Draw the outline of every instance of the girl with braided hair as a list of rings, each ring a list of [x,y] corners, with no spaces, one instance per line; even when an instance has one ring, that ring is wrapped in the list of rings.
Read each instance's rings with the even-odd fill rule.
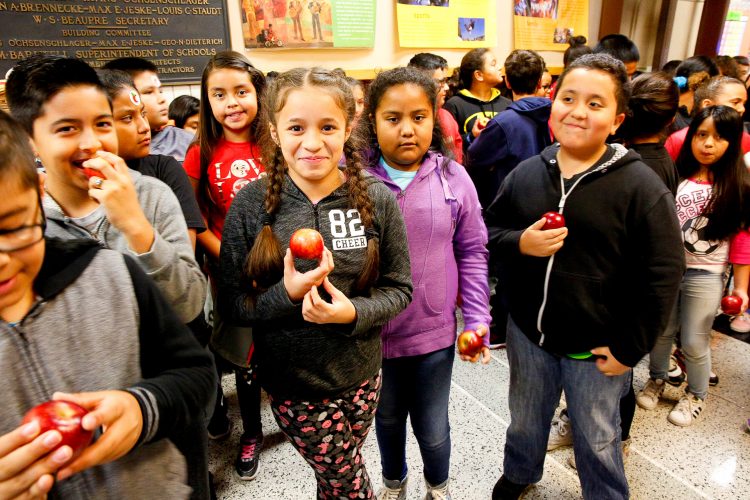
[[[344,77],[319,68],[297,69],[280,74],[267,91],[262,105],[264,137],[261,141],[267,176],[243,188],[234,199],[225,222],[220,258],[219,309],[225,318],[252,325],[260,382],[268,394],[275,419],[289,440],[316,472],[318,498],[371,498],[373,493],[360,451],[371,424],[379,397],[381,357],[381,327],[409,304],[412,288],[405,228],[395,198],[386,187],[361,169],[360,143],[351,128],[356,108],[352,92]],[[315,228],[322,234],[326,246],[319,261],[294,259],[286,244],[296,229]],[[347,159],[344,169],[337,166],[343,155]]]

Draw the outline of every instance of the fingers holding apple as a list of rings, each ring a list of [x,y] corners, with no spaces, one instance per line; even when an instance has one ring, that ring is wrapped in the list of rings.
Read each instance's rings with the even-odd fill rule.
[[[459,335],[457,339],[457,346],[461,360],[475,363],[481,359],[482,364],[488,364],[491,358],[488,346],[484,343],[484,338],[488,332],[486,325],[480,325],[474,330],[470,329],[466,330]]]
[[[552,255],[561,249],[568,233],[568,229],[563,227],[552,229],[543,229],[548,222],[547,218],[543,216],[532,224],[523,232],[519,241],[519,249],[522,254],[539,257],[547,257]]]
[[[131,450],[139,439],[143,425],[143,419],[139,403],[133,395],[125,391],[112,390],[86,393],[71,394],[55,393],[53,399],[62,399],[76,403],[89,412],[82,418],[81,425],[84,429],[91,431],[101,426],[104,431],[94,444],[90,445],[76,458],[57,473],[57,480],[63,480],[82,470],[116,460]]]
[[[735,316],[741,314],[743,310],[743,299],[736,295],[726,295],[721,300],[721,308],[723,313],[731,316]]]
[[[333,257],[331,252],[324,245],[318,267],[304,273],[300,273],[294,266],[294,257],[290,249],[287,249],[284,260],[284,272],[283,281],[288,295],[293,302],[300,302],[310,290],[313,285],[318,286],[322,285],[325,278],[334,268]]]
[[[54,484],[53,474],[65,463],[69,461],[72,454],[70,447],[65,445],[61,446],[62,436],[60,432],[53,430],[42,432],[38,422],[34,421],[18,427],[12,431],[0,437],[0,498],[44,498]]]

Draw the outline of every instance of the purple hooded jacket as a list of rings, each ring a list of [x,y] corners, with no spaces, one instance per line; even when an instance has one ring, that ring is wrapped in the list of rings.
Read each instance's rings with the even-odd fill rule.
[[[384,168],[377,163],[369,168],[370,172],[385,183],[395,194],[406,225],[414,288],[412,301],[408,307],[384,326],[382,331],[383,355],[385,359],[425,354],[449,347],[455,343],[457,327],[455,313],[459,291],[462,299],[462,310],[466,328],[474,329],[481,324],[488,326],[490,321],[489,307],[487,231],[474,185],[464,168],[452,160],[443,168],[445,158],[440,154],[429,152],[413,181],[402,191],[388,176]],[[484,335],[485,345],[489,340],[489,335]]]

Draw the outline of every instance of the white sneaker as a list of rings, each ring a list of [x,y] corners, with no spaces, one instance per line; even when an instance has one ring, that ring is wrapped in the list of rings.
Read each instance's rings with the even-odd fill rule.
[[[695,396],[691,392],[686,392],[674,407],[668,416],[668,421],[673,424],[679,426],[689,426],[701,413],[705,406],[705,401]]]
[[[563,446],[568,446],[573,444],[573,436],[570,421],[566,411],[564,410],[560,412],[559,417],[553,419],[548,440],[547,451],[553,450]]]
[[[449,491],[449,480],[444,481],[441,485],[433,486],[425,480],[427,492],[425,496],[425,500],[450,500],[452,499],[451,495]]]
[[[406,498],[408,476],[401,481],[395,480],[389,480],[383,477],[384,488],[379,491],[376,496],[377,500],[405,500]]]
[[[730,328],[734,331],[740,333],[746,333],[750,332],[750,317],[747,313],[743,313],[743,314],[734,318],[730,323]]]
[[[636,396],[637,403],[642,409],[651,410],[655,409],[662,394],[665,388],[665,381],[661,379],[656,380],[649,378],[649,379],[643,388]]]

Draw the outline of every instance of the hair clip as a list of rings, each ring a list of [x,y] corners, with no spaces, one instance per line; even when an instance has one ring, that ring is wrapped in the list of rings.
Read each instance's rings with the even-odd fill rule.
[[[366,228],[365,232],[367,239],[378,238],[379,238],[379,235],[377,231],[373,228]]]
[[[678,88],[682,89],[686,88],[688,81],[686,77],[682,76],[677,76],[673,78],[674,82],[677,84]]]
[[[264,212],[261,218],[262,225],[265,226],[271,226],[273,223],[275,219],[275,215],[267,212]]]

